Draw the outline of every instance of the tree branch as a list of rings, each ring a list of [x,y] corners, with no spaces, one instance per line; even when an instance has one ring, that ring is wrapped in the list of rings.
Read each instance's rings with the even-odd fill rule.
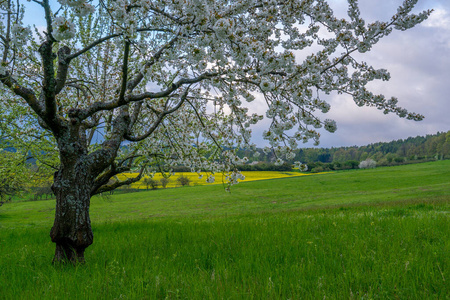
[[[157,8],[152,5],[151,4],[150,9],[159,14],[164,16],[169,19],[178,24],[182,24],[182,22],[180,22],[180,20],[169,14],[164,11]]]
[[[165,116],[174,112],[180,108],[185,101],[187,97],[189,89],[189,86],[184,93],[180,98],[179,102],[176,106],[169,110],[166,110],[159,114],[158,119],[154,122],[152,126],[145,134],[135,137],[130,136],[128,132],[127,133],[124,138],[130,141],[134,142],[141,141],[145,139],[149,136],[156,130],[163,120]]]
[[[153,57],[144,64],[144,68],[147,69],[151,67],[153,65],[158,61],[165,50],[171,48],[178,39],[179,37],[179,33],[174,37],[167,43],[160,48],[153,56]],[[141,72],[139,72],[134,79],[129,81],[127,87],[130,92],[141,82],[145,75]]]
[[[81,91],[81,92],[86,99],[89,97],[88,92],[87,94],[86,88],[83,87],[83,86],[76,84],[72,83],[68,83],[67,85],[68,87],[72,87],[76,89],[77,90]]]
[[[111,191],[116,189],[121,186],[128,185],[139,181],[142,177],[145,167],[142,167],[139,173],[136,177],[130,178],[126,180],[122,181],[117,181],[109,185],[102,185],[98,187],[95,190],[94,187],[91,191],[91,196],[101,193]],[[107,179],[109,180],[112,177],[116,175],[113,175]],[[115,174],[117,175],[118,174],[120,173]]]
[[[143,104],[141,100],[140,102],[135,103],[134,107],[133,112],[130,117],[131,117],[129,128],[132,128],[137,121],[139,117],[141,111],[142,105]]]
[[[81,55],[104,42],[113,38],[122,36],[125,34],[123,33],[116,33],[100,38],[93,42],[91,44],[67,57],[67,60],[70,61],[75,58],[76,58]],[[154,31],[167,32],[172,32],[172,31],[168,29],[154,28],[140,28],[135,31],[139,32]]]
[[[94,181],[93,188],[92,186],[91,192],[91,196],[96,191],[102,186],[108,183],[109,180],[113,177],[123,172],[126,172],[130,170],[128,167],[116,168],[115,164],[112,164],[110,169],[98,176]]]
[[[5,85],[9,87],[14,93],[15,94],[23,98],[30,106],[35,112],[40,117],[44,115],[44,110],[41,104],[32,90],[28,88],[22,86],[13,78],[12,78],[8,73],[4,75],[0,75],[0,81]]]
[[[39,54],[41,55],[43,68],[43,73],[44,77],[43,82],[43,94],[45,101],[45,114],[43,118],[48,124],[52,129],[56,130],[55,125],[57,121],[56,114],[57,110],[56,106],[55,91],[55,80],[54,65],[53,61],[55,57],[52,49],[54,41],[55,41],[51,34],[52,30],[51,17],[51,12],[50,5],[48,0],[43,0],[43,5],[45,13],[45,18],[47,25],[47,34],[46,32],[47,39],[42,44],[39,48]]]
[[[126,90],[128,78],[128,63],[130,47],[130,41],[126,39],[124,47],[124,54],[122,66],[122,80],[120,92],[118,101],[119,105],[124,104],[124,98]]]
[[[8,0],[7,4],[8,6],[7,18],[6,31],[6,36],[5,38],[1,38],[4,40],[5,44],[2,61],[4,63],[6,63],[10,46],[9,41],[10,43],[11,17],[11,13],[10,9],[11,7],[10,0]]]
[[[204,123],[199,113],[193,104],[188,100],[187,101],[194,111],[203,128],[207,128]],[[209,130],[207,130],[207,132],[210,137],[219,149],[223,149],[222,148],[218,142],[216,140]]]
[[[49,4],[49,0],[43,0],[41,3],[36,1],[35,2],[43,6],[45,14],[45,17],[47,29],[46,35],[47,37],[47,41],[51,41],[51,42],[55,41],[52,35],[53,27],[52,29],[51,14],[51,9]]]
[[[223,73],[212,73],[206,72],[194,78],[183,78],[174,83],[167,89],[156,93],[150,92],[146,92],[136,95],[130,95],[127,97],[127,101],[130,102],[141,101],[139,100],[150,99],[161,98],[169,96],[171,93],[183,85],[191,85],[202,81],[208,79],[221,75]]]
[[[59,94],[59,93],[63,88],[67,79],[67,77],[69,66],[69,62],[68,57],[70,54],[70,48],[66,46],[62,46],[58,51],[58,67],[57,71],[56,80],[55,94]]]
[[[206,72],[199,76],[194,78],[183,78],[178,81],[165,90],[156,93],[150,92],[146,92],[141,94],[135,95],[128,95],[124,97],[124,102],[120,103],[118,100],[109,102],[95,102],[89,107],[80,111],[78,117],[82,120],[87,118],[100,111],[111,110],[120,107],[129,103],[134,102],[140,101],[146,99],[154,99],[168,97],[173,92],[183,85],[191,85],[202,81],[211,78],[221,75],[223,73],[210,73]]]
[[[126,134],[129,122],[129,116],[123,108],[115,119],[114,118],[112,132],[109,138],[108,138],[101,144],[101,148],[95,151],[88,155],[87,159],[90,163],[89,167],[93,173],[97,172],[99,173],[113,163],[119,149],[124,136]]]

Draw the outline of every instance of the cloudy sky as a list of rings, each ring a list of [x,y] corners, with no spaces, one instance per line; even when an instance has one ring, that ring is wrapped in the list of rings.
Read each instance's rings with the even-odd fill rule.
[[[384,94],[388,98],[394,96],[399,99],[398,105],[407,109],[425,116],[424,121],[418,122],[401,119],[394,115],[385,115],[380,111],[374,108],[360,108],[346,95],[334,95],[328,98],[332,107],[326,117],[336,120],[339,129],[334,133],[322,132],[320,147],[363,145],[383,141],[388,141],[421,135],[434,134],[439,131],[450,131],[450,0],[420,0],[414,12],[419,12],[426,9],[434,9],[433,13],[429,19],[415,27],[404,32],[396,31],[381,41],[369,52],[360,57],[375,68],[385,68],[391,73],[391,80],[387,82],[374,82],[369,85],[371,92]],[[403,1],[399,0],[359,0],[362,16],[368,23],[377,20],[388,21]],[[339,17],[345,17],[347,9],[347,0],[330,0],[330,4]],[[259,147],[267,144],[261,138],[262,132],[267,126],[261,126],[255,127],[253,140]],[[35,19],[36,15],[28,15],[28,19]],[[312,146],[311,143],[303,146]]]
[[[427,9],[435,9],[430,18],[417,26],[407,31],[395,31],[389,36],[382,40],[368,53],[361,57],[376,68],[384,68],[391,72],[391,80],[387,82],[375,82],[369,86],[372,92],[383,94],[387,97],[396,96],[399,100],[398,105],[406,109],[426,116],[423,121],[417,122],[399,118],[395,115],[385,115],[375,108],[359,108],[349,97],[342,95],[333,95],[330,100],[332,107],[326,117],[336,120],[339,129],[334,133],[322,132],[320,147],[363,145],[381,141],[388,141],[420,135],[433,134],[439,131],[450,131],[450,0],[419,0],[415,12]],[[359,0],[362,17],[368,21],[381,20],[389,20],[402,2],[401,0]],[[345,0],[332,0],[331,4],[337,14],[344,16],[347,9]],[[254,139],[256,143],[261,144],[261,140]]]

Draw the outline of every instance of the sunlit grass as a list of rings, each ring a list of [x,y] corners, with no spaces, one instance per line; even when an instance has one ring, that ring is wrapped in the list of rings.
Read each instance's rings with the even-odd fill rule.
[[[49,234],[55,207],[54,200],[5,204],[0,209],[0,299],[187,299],[449,299],[450,261],[450,161],[432,163],[279,179],[244,182],[234,187],[228,194],[221,185],[195,186],[92,198],[91,214],[94,233],[94,244],[86,250],[87,264],[82,266],[54,266],[50,264],[54,250]]]
[[[152,219],[144,221],[126,221],[94,225],[95,242],[87,251],[87,264],[79,267],[57,267],[50,264],[54,247],[49,241],[47,228],[38,227],[0,232],[1,251],[0,256],[0,299],[34,299],[38,294],[41,299],[179,299],[430,299],[446,299],[450,293],[447,283],[449,276],[449,226],[448,205],[437,204],[409,204],[378,207],[356,207],[276,214],[268,213],[197,219],[187,217],[174,219]]]
[[[226,192],[223,185],[214,185],[194,186],[146,191],[136,193],[98,196],[92,198],[90,214],[93,223],[152,218],[183,218],[187,216],[199,218],[226,215],[238,215],[249,212],[256,213],[266,212],[281,213],[287,211],[326,207],[356,205],[375,205],[396,201],[444,201],[450,199],[450,161],[380,168],[372,170],[345,171],[326,174],[267,180],[262,180],[249,182],[245,181],[233,187],[230,193]],[[51,227],[54,217],[55,199],[45,201],[29,202],[21,202],[4,205],[0,208],[0,227],[36,226],[41,225]]]

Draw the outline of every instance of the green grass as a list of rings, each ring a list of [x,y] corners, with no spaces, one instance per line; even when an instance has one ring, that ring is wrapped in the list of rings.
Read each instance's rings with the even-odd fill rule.
[[[449,281],[450,277],[450,161],[290,178],[238,184],[227,194],[221,186],[192,187],[116,195],[109,198],[93,198],[91,211],[95,240],[86,252],[87,264],[79,267],[50,265],[54,248],[48,236],[53,216],[54,201],[22,202],[6,204],[0,208],[0,299],[166,299],[324,299],[450,299]]]
[[[226,193],[221,185],[189,187],[116,195],[109,197],[94,197],[91,202],[91,218],[94,224],[113,221],[171,217],[178,218],[202,218],[212,216],[220,216],[241,215],[242,213],[281,212],[293,210],[307,210],[313,208],[358,205],[376,205],[389,202],[448,201],[450,194],[450,161],[440,161],[440,162],[380,168],[369,170],[348,171],[291,178],[250,182],[244,182],[232,187],[231,193]],[[43,226],[51,227],[54,215],[55,200],[32,202],[21,202],[1,207],[0,220],[0,227]]]

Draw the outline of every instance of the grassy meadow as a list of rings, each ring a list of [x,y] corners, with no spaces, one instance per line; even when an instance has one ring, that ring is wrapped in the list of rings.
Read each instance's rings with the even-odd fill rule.
[[[233,187],[230,193],[225,192],[222,185],[193,186],[92,198],[91,214],[95,243],[86,250],[86,264],[78,266],[55,266],[51,264],[54,248],[49,237],[55,206],[54,200],[30,202],[14,202],[0,206],[0,299],[282,299],[450,299],[450,160],[421,164],[245,182]]]

